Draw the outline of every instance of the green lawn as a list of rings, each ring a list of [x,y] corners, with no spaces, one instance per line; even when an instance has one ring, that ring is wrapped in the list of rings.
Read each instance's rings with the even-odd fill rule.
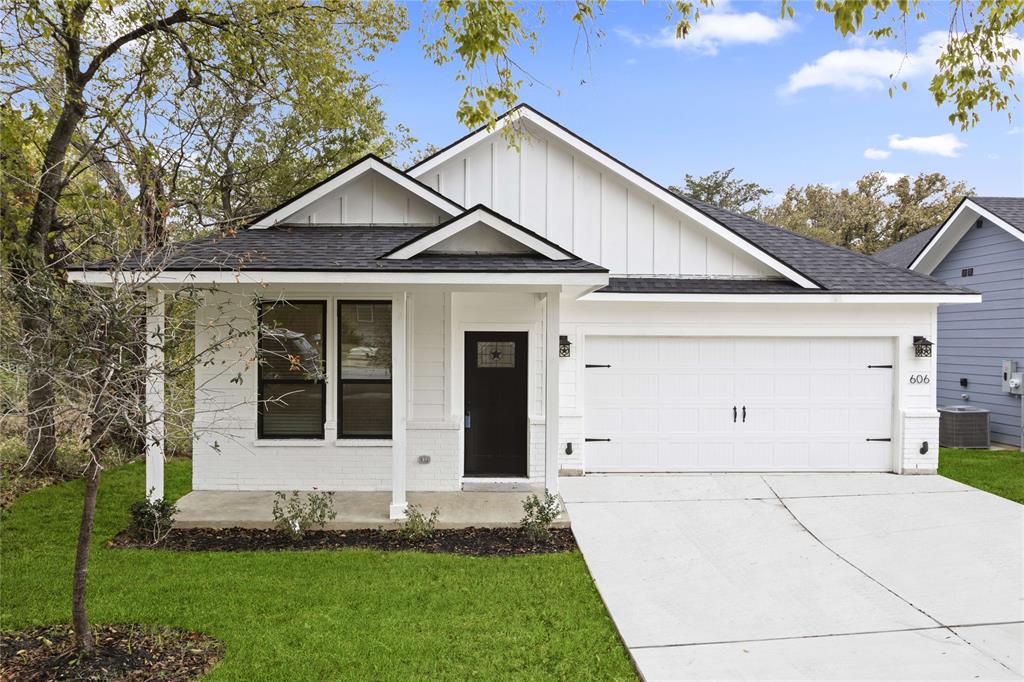
[[[100,490],[89,585],[92,622],[129,622],[163,624],[205,632],[225,642],[226,657],[207,679],[406,679],[410,678],[635,679],[635,673],[578,553],[514,558],[482,558],[367,551],[252,553],[176,553],[164,551],[106,549],[105,542],[125,525],[127,506],[143,492],[144,469],[139,463],[106,472]],[[2,517],[2,572],[0,576],[0,627],[7,629],[68,621],[74,541],[82,502],[82,484],[74,482],[33,491],[16,502]],[[167,465],[167,496],[176,497],[189,490],[190,462],[174,461]]]
[[[1017,502],[1024,505],[1024,453],[1017,451],[997,451],[941,448],[939,460],[939,473],[944,476]]]

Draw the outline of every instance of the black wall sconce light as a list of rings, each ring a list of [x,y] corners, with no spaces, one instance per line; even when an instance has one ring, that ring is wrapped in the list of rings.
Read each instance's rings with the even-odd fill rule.
[[[914,336],[913,340],[913,344],[915,352],[915,357],[922,358],[932,357],[932,348],[934,344],[925,337],[923,336]]]
[[[570,357],[571,353],[571,343],[566,335],[561,335],[559,338],[559,357]]]

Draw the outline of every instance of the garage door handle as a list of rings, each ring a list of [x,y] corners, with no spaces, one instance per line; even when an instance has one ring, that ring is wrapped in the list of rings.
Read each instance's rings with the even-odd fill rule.
[[[734,424],[737,420],[737,410],[736,406],[733,406],[733,418]]]
[[[609,364],[585,364],[585,368],[609,368],[612,366]]]
[[[746,408],[747,407],[743,406],[742,411],[742,420],[745,424],[747,413]]]
[[[586,439],[585,437],[585,442],[609,442],[612,440],[609,438],[591,438],[587,437]]]

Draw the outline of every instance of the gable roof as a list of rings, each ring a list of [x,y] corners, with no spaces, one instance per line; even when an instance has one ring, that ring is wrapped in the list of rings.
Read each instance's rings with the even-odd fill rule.
[[[172,244],[150,258],[127,260],[123,268],[144,270],[158,263],[160,270],[175,272],[209,271],[300,272],[410,272],[607,273],[607,269],[575,257],[558,260],[532,254],[421,254],[405,259],[383,258],[386,254],[433,229],[421,226],[340,225],[283,225],[245,229],[230,235],[209,236]],[[109,260],[83,266],[86,271],[107,270],[112,266]]]
[[[840,293],[906,294],[911,293],[973,293],[968,290],[951,287],[936,279],[907,270],[894,268],[875,259],[771,225],[686,197],[685,201],[714,219],[725,224],[765,250],[778,254],[788,262],[793,263],[820,283],[823,292]]]
[[[418,180],[388,163],[376,155],[368,154],[363,157],[250,221],[247,226],[258,229],[268,227],[279,223],[311,203],[368,172],[374,171],[451,216],[462,213],[464,208]]]
[[[923,246],[907,267],[920,272],[931,273],[979,218],[983,218],[1024,242],[1024,197],[965,197],[940,227]]]
[[[390,259],[407,259],[423,252],[466,229],[479,224],[483,224],[518,242],[536,253],[552,260],[562,260],[579,259],[577,256],[529,229],[505,217],[486,206],[479,204],[470,209],[400,245],[388,253],[384,257]]]
[[[872,257],[894,267],[908,268],[919,253],[941,226],[934,226],[908,238],[872,255]]]
[[[507,125],[526,120],[543,131],[555,137],[608,170],[680,211],[713,233],[778,273],[805,288],[819,288],[821,285],[792,263],[786,261],[784,257],[766,250],[729,226],[696,209],[676,194],[530,106],[523,103],[499,116],[492,125],[479,128],[415,164],[406,171],[411,175],[420,176],[460,152],[470,147],[478,141]]]

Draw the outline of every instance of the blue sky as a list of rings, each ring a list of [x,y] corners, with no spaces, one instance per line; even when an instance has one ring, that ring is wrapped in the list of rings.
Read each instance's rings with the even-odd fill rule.
[[[610,2],[598,25],[606,32],[589,56],[577,40],[568,5],[545,4],[546,23],[538,28],[542,41],[536,55],[520,55],[521,62],[539,82],[523,88],[522,99],[599,146],[663,184],[680,184],[685,173],[698,174],[735,166],[737,175],[783,192],[790,184],[823,183],[843,187],[871,170],[902,174],[937,171],[967,182],[983,195],[1024,195],[1024,110],[1009,123],[1004,113],[984,112],[980,126],[965,132],[951,126],[927,90],[936,46],[941,40],[947,5],[927,3],[928,23],[911,26],[906,43],[911,58],[901,64],[910,89],[889,99],[887,75],[903,53],[902,42],[844,39],[833,30],[830,17],[815,12],[809,3],[796,3],[796,20],[778,22],[778,2],[741,2],[733,0],[706,14],[698,32],[679,47],[672,38],[663,3]],[[461,91],[452,68],[438,68],[422,56],[417,25],[424,6],[414,2],[408,6],[413,28],[371,67],[392,122],[407,125],[420,142],[443,146],[466,132],[453,116]]]

